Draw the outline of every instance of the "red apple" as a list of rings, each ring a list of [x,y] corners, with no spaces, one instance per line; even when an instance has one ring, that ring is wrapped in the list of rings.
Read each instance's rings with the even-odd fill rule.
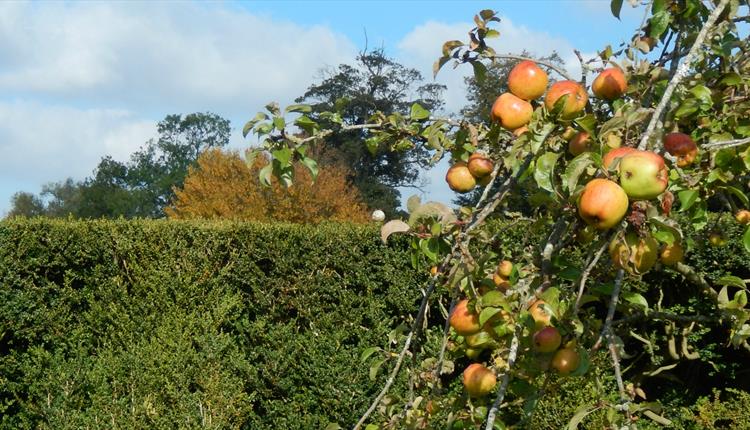
[[[624,74],[620,68],[607,68],[600,73],[592,83],[592,90],[597,97],[603,99],[611,101],[620,97],[626,92],[628,85]]]
[[[626,193],[619,185],[612,181],[606,179],[596,178],[587,183],[579,198],[578,203],[579,214],[587,224],[591,225],[600,230],[607,230],[619,224],[627,211],[628,207],[628,198]]]
[[[580,356],[575,350],[568,348],[562,348],[556,352],[552,359],[552,367],[556,369],[560,375],[567,375],[576,370],[580,364]]]
[[[668,178],[669,174],[663,158],[659,155],[655,153],[647,151],[635,151],[624,156],[621,160],[618,168],[620,175],[620,184],[625,192],[630,198],[643,200],[649,200],[658,197],[661,193],[665,191],[668,185]]]
[[[463,162],[458,162],[449,168],[446,174],[446,181],[452,190],[461,193],[465,193],[470,191],[476,186],[476,180],[465,163]]]
[[[468,394],[472,397],[482,397],[490,393],[494,388],[497,382],[495,374],[489,369],[483,365],[478,363],[473,363],[466,368],[463,373],[463,384]]]
[[[610,168],[612,164],[616,159],[620,159],[626,155],[633,152],[637,151],[637,148],[627,147],[621,147],[608,151],[603,158],[602,163],[605,170]]]
[[[458,302],[450,315],[449,322],[450,324],[459,335],[465,336],[474,334],[480,331],[481,327],[479,323],[479,315],[468,309],[468,300],[465,299]]]
[[[533,109],[530,103],[510,93],[504,93],[497,98],[492,107],[491,114],[492,120],[500,123],[501,126],[509,130],[517,129],[529,123],[533,113]]]
[[[575,134],[569,142],[568,150],[572,155],[577,156],[590,149],[591,141],[589,133],[582,131]]]
[[[545,100],[545,105],[548,110],[552,110],[557,101],[563,96],[567,96],[560,118],[568,120],[575,118],[583,112],[588,100],[588,96],[585,90],[579,83],[572,81],[561,81],[553,84],[548,91]]]
[[[542,96],[547,88],[548,80],[548,74],[532,61],[526,60],[517,64],[509,73],[507,81],[510,92],[522,99],[527,100],[532,100]]]
[[[475,152],[469,158],[467,166],[471,174],[477,179],[485,177],[492,173],[494,166],[494,162],[483,153]]]
[[[534,333],[533,338],[534,349],[539,352],[544,353],[548,353],[553,352],[560,347],[562,339],[558,330],[553,327],[546,327]]]
[[[698,152],[698,148],[696,144],[688,134],[674,132],[676,133],[672,133],[666,134],[663,139],[664,149],[670,154],[677,157],[677,165],[680,167],[684,167],[689,165],[696,159]]]

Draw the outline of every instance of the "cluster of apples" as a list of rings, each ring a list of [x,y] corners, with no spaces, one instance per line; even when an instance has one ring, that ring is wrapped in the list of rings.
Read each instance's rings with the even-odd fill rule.
[[[475,152],[469,158],[467,163],[461,162],[457,162],[449,168],[446,177],[446,181],[451,189],[456,192],[465,193],[474,189],[476,185],[486,186],[491,178],[491,174],[494,169],[494,162],[485,154],[481,152]]]
[[[576,370],[580,364],[580,357],[577,351],[571,345],[567,345],[561,348],[562,344],[562,337],[558,329],[552,326],[551,315],[545,309],[546,303],[540,299],[533,302],[529,307],[529,312],[534,320],[537,331],[532,336],[533,347],[535,351],[548,357],[551,353],[551,360],[550,365],[561,375],[565,376]]]

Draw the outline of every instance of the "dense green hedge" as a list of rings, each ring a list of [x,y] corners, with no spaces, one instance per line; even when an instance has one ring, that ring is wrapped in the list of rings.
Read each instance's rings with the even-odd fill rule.
[[[332,422],[348,427],[362,413],[384,382],[383,370],[373,383],[358,356],[369,346],[387,347],[388,333],[414,311],[425,276],[411,268],[405,239],[383,247],[374,227],[339,225],[306,226],[152,221],[74,222],[41,220],[0,222],[0,428],[81,428],[322,428]],[[719,428],[729,417],[742,429],[743,411],[750,407],[745,357],[726,353],[725,333],[704,332],[693,341],[709,358],[675,368],[677,380],[648,382],[648,393],[668,401],[674,422],[702,422],[706,425],[691,428]],[[533,420],[533,429],[560,429],[580,404],[595,400],[598,375],[570,379],[551,384]],[[740,247],[709,248],[701,246],[699,235],[688,259],[713,279],[729,271],[749,278],[748,257]],[[527,226],[510,228],[497,239],[496,252],[516,256],[536,241]],[[649,300],[648,285],[684,282],[678,276],[649,277],[640,287]],[[730,403],[722,405],[711,391],[716,387]],[[439,312],[431,312],[432,324],[443,326]],[[586,422],[593,428],[601,428],[595,413]],[[612,383],[605,368],[599,378],[604,385]],[[736,228],[729,223],[721,230],[734,236]],[[726,391],[734,386],[746,391]]]

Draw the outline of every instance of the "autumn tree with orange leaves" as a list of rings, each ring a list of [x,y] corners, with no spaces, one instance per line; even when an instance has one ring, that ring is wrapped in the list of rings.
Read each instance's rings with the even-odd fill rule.
[[[336,165],[321,166],[317,179],[313,182],[308,170],[301,166],[295,166],[295,183],[287,189],[274,180],[271,187],[262,187],[259,180],[259,172],[269,161],[263,156],[257,157],[250,169],[237,153],[215,149],[204,152],[199,158],[196,167],[191,167],[182,189],[175,189],[175,198],[171,207],[165,209],[168,217],[174,219],[224,219],[248,221],[280,221],[298,223],[317,223],[328,220],[335,221],[364,222],[368,221],[368,212],[360,197],[359,191],[347,181],[348,171],[344,167]]]

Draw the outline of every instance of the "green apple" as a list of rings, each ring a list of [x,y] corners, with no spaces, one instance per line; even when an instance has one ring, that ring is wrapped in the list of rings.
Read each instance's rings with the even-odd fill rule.
[[[621,187],[630,198],[640,200],[649,200],[657,197],[666,190],[668,183],[668,170],[662,157],[652,152],[646,151],[634,151],[624,156],[619,163],[620,183]]]

